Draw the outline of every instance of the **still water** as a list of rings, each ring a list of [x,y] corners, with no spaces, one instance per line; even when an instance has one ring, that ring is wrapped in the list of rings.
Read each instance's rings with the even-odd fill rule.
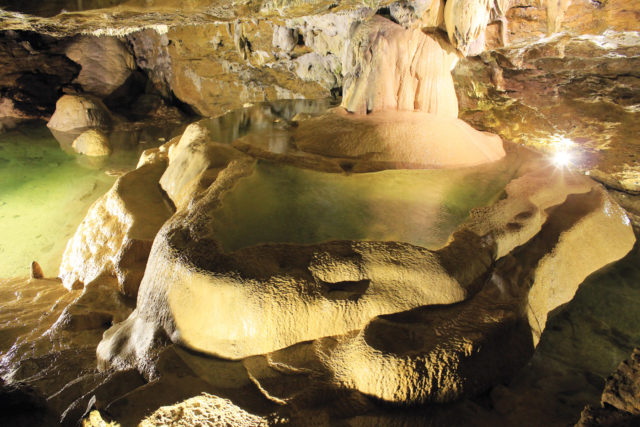
[[[511,157],[493,164],[470,168],[439,170],[387,170],[378,172],[353,174],[327,173],[259,161],[252,174],[240,180],[233,189],[223,196],[221,206],[213,212],[213,237],[221,242],[223,250],[230,251],[260,243],[286,242],[303,244],[318,243],[333,240],[361,240],[406,242],[432,249],[443,247],[452,233],[467,217],[471,208],[492,204],[515,173],[518,162]]]
[[[69,150],[65,141],[58,142],[43,122],[33,122],[0,134],[0,279],[30,275],[30,263],[35,260],[39,262],[46,276],[55,277],[67,242],[83,218],[91,204],[108,190],[121,173],[134,168],[142,150],[161,143],[178,129],[146,129],[142,131],[125,131],[112,133],[110,137],[114,153],[107,158],[92,158],[78,155]]]

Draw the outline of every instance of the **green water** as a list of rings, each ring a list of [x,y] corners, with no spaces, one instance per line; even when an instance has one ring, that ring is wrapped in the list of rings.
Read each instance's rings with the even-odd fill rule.
[[[74,154],[62,149],[60,144],[41,121],[0,134],[0,278],[25,276],[29,274],[31,261],[35,260],[40,263],[46,276],[55,277],[67,242],[85,215],[90,205],[110,188],[119,173],[135,167],[140,151],[151,145],[137,143],[144,135],[135,134],[135,143],[113,137],[114,153],[108,158],[94,159]],[[128,132],[129,137],[135,133]]]
[[[507,182],[513,177],[517,162],[506,160],[488,166],[451,170],[394,170],[350,175],[320,172],[264,162],[257,163],[254,173],[240,180],[233,189],[223,196],[221,207],[212,213],[214,236],[222,244],[223,250],[230,251],[265,242],[287,242],[305,244],[341,240],[402,241],[433,249],[444,246],[450,235],[467,217],[471,208],[490,204],[499,196]]]

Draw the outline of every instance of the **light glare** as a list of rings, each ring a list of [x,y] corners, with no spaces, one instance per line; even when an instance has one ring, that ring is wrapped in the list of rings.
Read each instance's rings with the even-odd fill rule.
[[[570,153],[566,151],[560,151],[556,153],[555,153],[553,157],[553,163],[558,167],[566,167],[570,165],[571,163],[572,157]]]

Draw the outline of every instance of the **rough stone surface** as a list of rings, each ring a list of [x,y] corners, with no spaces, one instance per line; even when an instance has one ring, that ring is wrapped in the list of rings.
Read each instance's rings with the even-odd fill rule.
[[[102,274],[113,274],[122,293],[131,296],[135,296],[144,271],[151,244],[158,230],[167,218],[171,216],[173,209],[157,185],[158,181],[167,166],[163,160],[155,163],[145,165],[121,177],[110,191],[94,203],[73,237],[69,242],[65,251],[59,273],[65,286],[70,289],[87,284]]]
[[[168,153],[169,163],[160,180],[160,185],[179,210],[195,199],[196,194],[207,188],[216,179],[217,173],[232,160],[242,158],[242,154],[227,144],[215,143],[204,122],[198,122],[188,126],[178,142],[170,147]]]
[[[135,61],[133,56],[121,41],[113,37],[98,37],[86,36],[75,39],[66,49],[66,56],[81,66],[80,72],[75,80],[85,92],[104,98],[108,97],[125,84],[135,68]]]
[[[497,161],[505,155],[501,140],[494,135],[476,131],[464,122],[458,119],[430,113],[383,111],[376,112],[366,115],[349,114],[343,108],[337,108],[324,115],[299,122],[298,126],[292,130],[293,142],[299,150],[331,157],[340,157],[350,159],[362,159],[431,168],[446,168],[470,166]]]
[[[396,110],[423,111],[447,117],[457,117],[458,111],[454,87],[450,72],[458,60],[457,56],[446,43],[417,29],[407,30],[389,20],[382,17],[376,17],[370,21],[360,24],[350,40],[351,46],[344,63],[343,106],[348,111],[362,114],[382,110]]]
[[[559,172],[549,177],[550,168],[543,159],[531,161],[519,169],[521,175],[507,186],[506,198],[489,207],[473,211],[471,218],[445,248],[434,252],[406,244],[378,242],[336,242],[304,246],[273,244],[252,246],[229,253],[222,252],[211,231],[210,217],[221,196],[254,168],[252,159],[230,161],[207,190],[171,218],[156,237],[138,298],[138,307],[129,319],[109,330],[97,351],[102,364],[124,367],[147,362],[163,333],[177,344],[216,356],[233,359],[272,352],[303,341],[319,339],[322,364],[341,385],[384,400],[399,403],[445,402],[480,392],[512,375],[527,361],[545,323],[547,313],[568,300],[588,273],[625,255],[635,242],[628,219],[597,184],[584,177]],[[551,272],[558,263],[577,263],[562,276],[562,295],[539,291],[557,283]],[[592,229],[592,245],[579,245],[575,239]],[[256,381],[270,383],[258,368]],[[326,336],[337,336],[333,343],[323,341]],[[397,336],[414,337],[398,341]]]
[[[590,175],[611,187],[626,191],[639,192],[640,178],[637,162],[640,152],[635,136],[638,132],[638,114],[640,79],[638,73],[638,34],[633,32],[608,32],[601,36],[570,37],[561,34],[544,43],[498,50],[477,59],[464,59],[453,72],[461,107],[460,117],[477,128],[494,132],[506,140],[528,145],[547,152],[552,155],[559,150],[566,150],[571,154],[571,167],[590,171]],[[565,146],[567,140],[571,145]]]
[[[602,394],[601,407],[587,406],[583,411],[580,419],[576,426],[580,427],[601,426],[632,426],[640,424],[640,349],[635,349],[630,358],[620,363],[617,370],[606,380],[605,387]]]
[[[79,129],[92,128],[106,129],[113,123],[113,117],[105,105],[99,100],[90,96],[72,95],[65,95],[56,102],[56,110],[47,124],[49,128],[56,131],[67,132]]]
[[[72,146],[74,150],[80,154],[83,154],[89,156],[108,156],[111,152],[111,148],[108,137],[101,131],[97,129],[91,129],[82,133],[73,141]]]

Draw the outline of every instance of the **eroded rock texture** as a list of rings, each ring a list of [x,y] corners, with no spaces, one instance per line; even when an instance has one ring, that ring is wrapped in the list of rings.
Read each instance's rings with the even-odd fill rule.
[[[602,394],[601,407],[586,407],[582,413],[580,420],[576,425],[581,427],[594,426],[630,426],[637,425],[640,421],[640,350],[635,349],[630,358],[622,362],[617,369],[607,380]]]
[[[68,244],[63,257],[59,273],[65,286],[69,289],[88,284],[102,274],[113,274],[117,279],[118,287],[123,294],[135,297],[145,269],[148,254],[153,240],[159,228],[173,212],[173,207],[159,188],[158,181],[166,167],[166,160],[162,159],[152,164],[144,165],[120,178],[111,190],[92,205],[87,215]]]
[[[510,145],[510,140],[556,151],[569,145],[585,157],[574,160],[600,180],[623,191],[615,197],[634,207],[627,197],[637,190],[635,134],[638,7],[619,0],[558,2],[460,0],[399,2],[266,1],[260,4],[195,1],[177,7],[174,0],[132,1],[116,9],[63,14],[47,19],[0,11],[0,47],[13,57],[0,84],[0,115],[47,118],[58,101],[49,127],[63,131],[102,128],[126,121],[107,110],[104,103],[127,119],[183,117],[179,110],[216,117],[191,124],[182,136],[142,155],[137,169],[123,175],[110,192],[94,204],[68,246],[60,272],[67,294],[56,280],[8,281],[0,371],[5,382],[30,386],[17,390],[18,401],[44,410],[32,416],[74,424],[94,408],[124,424],[174,422],[281,423],[330,425],[337,423],[470,424],[480,418],[495,426],[497,418],[521,421],[509,408],[516,400],[504,385],[530,358],[553,312],[572,299],[584,277],[627,254],[635,241],[628,216],[599,184]],[[514,165],[503,194],[478,208],[437,247],[369,238],[306,243],[259,242],[230,249],[221,242],[218,217],[220,205],[266,162],[346,177],[394,168],[454,168],[484,165],[501,159]],[[267,114],[259,107],[236,112],[240,124],[229,131],[220,130],[228,116],[215,115],[254,101],[325,97],[343,90],[342,107],[316,117],[311,109]],[[490,391],[491,410],[467,399],[439,409],[388,415],[378,404],[417,405],[451,402]],[[606,403],[634,410],[635,386],[617,378],[608,384]],[[87,10],[115,2],[10,5],[15,9],[52,16],[60,6]],[[461,117],[483,130],[493,130],[507,142],[506,154],[499,137],[478,132],[459,120],[454,81],[461,103]],[[16,315],[25,300],[37,311]],[[315,190],[312,186],[300,190],[300,199]],[[95,412],[86,422],[100,424]]]

